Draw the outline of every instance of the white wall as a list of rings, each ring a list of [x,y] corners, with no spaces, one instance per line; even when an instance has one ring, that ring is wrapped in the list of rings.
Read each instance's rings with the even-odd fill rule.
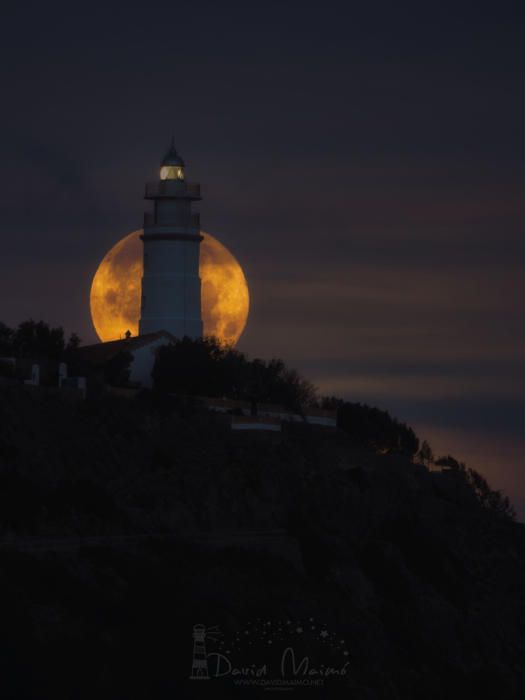
[[[150,240],[144,236],[144,252],[146,257],[142,282],[140,335],[165,330],[180,338],[186,335],[193,338],[202,337],[201,302],[201,281],[199,275],[199,240]]]
[[[133,355],[133,360],[130,366],[130,381],[135,382],[140,382],[143,387],[147,388],[151,388],[153,384],[151,374],[155,360],[155,350],[161,346],[169,344],[168,338],[159,338],[144,346],[129,352]]]

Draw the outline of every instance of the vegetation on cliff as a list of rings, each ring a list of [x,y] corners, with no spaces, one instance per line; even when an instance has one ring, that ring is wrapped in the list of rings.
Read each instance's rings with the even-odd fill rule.
[[[207,689],[189,681],[193,624],[201,622],[238,633],[250,618],[297,621],[312,618],[337,631],[350,651],[348,674],[324,691],[324,696],[363,699],[521,698],[525,687],[525,534],[509,503],[476,472],[448,456],[436,459],[410,428],[381,410],[317,396],[302,379],[279,364],[250,360],[229,350],[216,354],[214,343],[202,342],[197,366],[187,341],[164,351],[156,368],[157,389],[131,400],[107,396],[81,402],[48,387],[0,386],[0,585],[2,698],[96,698],[232,697],[232,686],[212,680]],[[340,430],[332,432],[305,424],[284,424],[281,435],[233,434],[227,417],[208,412],[194,396],[226,392],[231,395],[294,403],[298,399],[338,410]],[[196,385],[187,378],[207,365],[206,385]],[[241,543],[235,533],[254,533]]]
[[[296,620],[311,616],[339,631],[351,652],[350,671],[344,682],[330,690],[330,697],[380,698],[517,697],[523,686],[525,550],[523,527],[487,502],[461,468],[429,469],[406,454],[373,450],[346,432],[329,433],[307,425],[286,425],[279,441],[263,435],[233,435],[226,419],[203,410],[199,404],[148,393],[133,401],[109,397],[97,401],[69,402],[53,391],[14,387],[0,391],[0,596],[3,624],[3,697],[73,697],[77,698],[196,697],[205,692],[188,682],[192,625],[200,621],[238,630],[252,616]],[[211,547],[205,537],[231,532],[282,532],[283,552],[238,546],[235,539]],[[212,697],[231,697],[231,689],[214,685]],[[290,541],[300,552],[300,567],[288,554]]]

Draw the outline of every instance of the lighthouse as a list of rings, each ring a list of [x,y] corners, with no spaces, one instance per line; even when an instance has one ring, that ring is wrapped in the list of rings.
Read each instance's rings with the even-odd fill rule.
[[[192,210],[193,203],[200,201],[200,184],[186,182],[185,164],[172,143],[160,165],[159,180],[146,183],[145,199],[153,202],[153,210],[144,214],[143,253],[143,271],[139,336],[164,330],[179,338],[186,336],[194,339],[202,336],[203,330],[201,311],[201,281],[199,275],[199,250],[202,239],[200,232],[200,215]]]

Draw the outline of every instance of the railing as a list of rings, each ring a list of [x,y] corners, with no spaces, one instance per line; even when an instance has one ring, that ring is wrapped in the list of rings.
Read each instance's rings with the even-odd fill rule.
[[[200,183],[191,183],[179,180],[162,180],[160,181],[150,182],[146,183],[145,194],[145,198],[170,197],[186,197],[194,199],[200,199]]]
[[[200,213],[196,212],[192,213],[189,222],[187,217],[174,218],[163,222],[160,224],[156,221],[154,212],[145,212],[143,222],[144,227],[149,227],[158,225],[188,227],[196,228],[200,229]]]

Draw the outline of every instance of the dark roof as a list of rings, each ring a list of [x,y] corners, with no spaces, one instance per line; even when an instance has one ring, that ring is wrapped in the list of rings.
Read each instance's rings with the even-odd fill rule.
[[[121,352],[132,352],[161,338],[165,338],[167,343],[175,342],[176,338],[167,331],[160,331],[119,340],[78,347],[74,352],[74,358],[79,361],[87,363],[92,366],[101,366]]]
[[[161,166],[171,166],[169,165],[178,166],[184,166],[184,162],[182,158],[177,151],[174,145],[173,138],[172,140],[170,148],[164,157],[161,163]]]

